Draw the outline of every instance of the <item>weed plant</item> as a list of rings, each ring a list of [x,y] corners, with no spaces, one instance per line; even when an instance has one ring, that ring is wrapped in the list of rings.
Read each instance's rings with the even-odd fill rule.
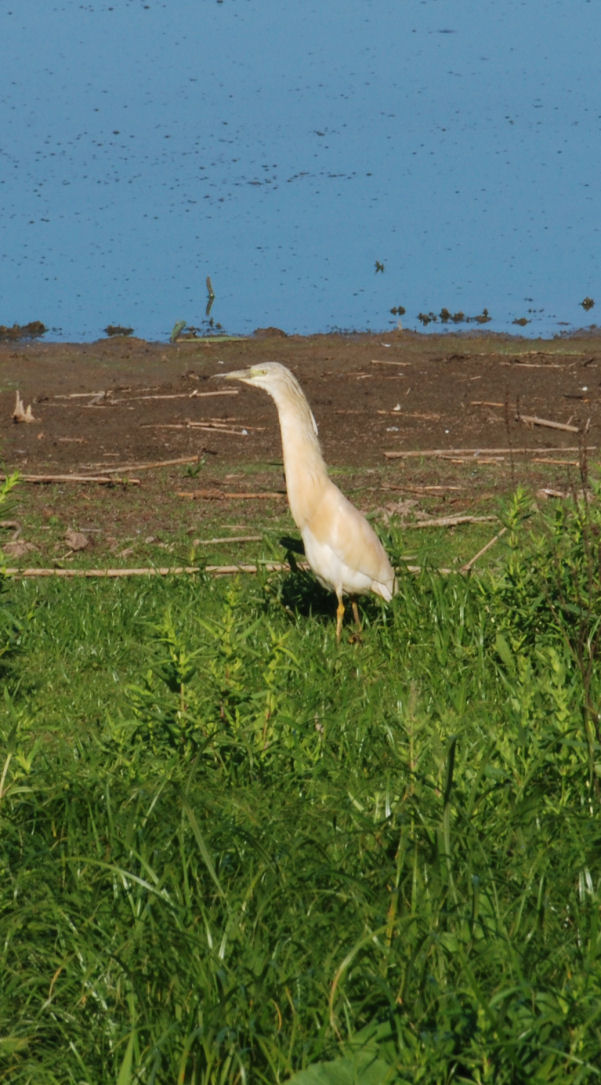
[[[594,542],[600,517],[594,503],[534,522],[520,494],[506,515],[511,537],[506,566],[495,578],[401,574],[398,594],[389,608],[365,601],[362,641],[335,642],[333,609],[302,572],[245,580],[10,584],[6,603],[26,617],[6,681],[0,796],[0,942],[2,957],[0,1080],[21,1083],[293,1083],[587,1083],[601,1078],[601,940],[597,715],[598,579]]]
[[[7,660],[15,649],[18,642],[21,624],[13,609],[8,606],[5,601],[4,585],[0,580],[0,680],[5,673]],[[18,481],[18,473],[13,473],[0,482],[0,517],[4,517],[10,509],[10,495],[17,485]],[[3,569],[0,563],[0,574]]]

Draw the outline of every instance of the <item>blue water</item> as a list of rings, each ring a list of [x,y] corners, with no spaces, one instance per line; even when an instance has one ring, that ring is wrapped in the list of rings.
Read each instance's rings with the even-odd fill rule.
[[[601,7],[597,0],[324,0],[114,0],[107,2],[7,0],[0,18],[2,42],[0,324],[42,320],[51,340],[93,340],[110,324],[123,324],[150,339],[166,339],[178,319],[206,331],[207,274],[216,294],[209,318],[232,334],[270,325],[303,334],[339,328],[384,330],[397,325],[390,308],[404,307],[403,327],[421,329],[419,313],[490,311],[490,330],[517,331],[513,319],[527,317],[526,334],[550,334],[595,322],[597,308],[586,313],[579,304],[588,295],[601,307],[601,95],[600,91]]]

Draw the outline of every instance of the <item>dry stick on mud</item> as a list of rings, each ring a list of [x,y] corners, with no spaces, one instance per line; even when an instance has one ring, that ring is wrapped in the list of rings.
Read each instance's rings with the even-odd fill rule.
[[[577,433],[581,432],[581,427],[568,423],[563,423],[550,420],[537,416],[525,415],[518,411],[514,416],[516,421],[524,423],[528,425],[534,425],[568,432]],[[475,400],[470,403],[471,406],[478,406],[502,409],[506,404],[494,401]]]
[[[509,366],[519,366],[523,368],[559,369],[566,368],[558,363],[539,363],[515,362],[501,361],[501,365],[506,367]]]
[[[581,446],[555,446],[547,448],[524,446],[523,447],[475,448],[458,448],[411,450],[392,450],[383,452],[384,457],[388,459],[403,458],[460,456],[470,456],[476,459],[489,455],[528,454],[535,454],[557,452],[582,452]],[[598,446],[586,446],[585,451],[595,451]]]
[[[260,499],[270,499],[275,498],[282,499],[286,497],[286,493],[282,491],[272,492],[253,492],[249,493],[235,492],[227,492],[216,490],[199,490],[197,491],[176,491],[176,496],[192,500],[198,500],[202,499],[211,500],[218,500],[235,499],[239,500]]]
[[[44,407],[67,407],[71,406],[68,400],[79,399],[89,399],[95,402],[91,404],[85,404],[84,406],[96,405],[111,406],[149,400],[197,399],[239,395],[237,390],[229,390],[200,392],[196,390],[182,393],[155,393],[149,392],[143,395],[124,396],[116,399],[111,389],[94,392],[57,393],[50,399],[44,400]],[[58,404],[57,400],[65,401]]]
[[[125,477],[114,478],[109,476],[109,471],[101,475],[75,474],[51,474],[39,475],[19,474],[18,479],[19,483],[45,484],[71,482],[82,483],[92,483],[104,485],[114,485],[119,484],[136,485],[140,485],[140,480],[135,478]],[[5,481],[7,476],[0,473],[0,481]]]
[[[386,360],[374,359],[369,363],[372,365],[380,365],[402,367],[408,367],[411,363],[404,361]]]
[[[239,394],[237,390],[226,390],[220,391],[200,392],[193,390],[192,392],[180,393],[157,393],[124,397],[119,399],[110,398],[110,403],[115,405],[133,402],[152,400],[170,400],[183,398],[188,399],[230,396]]]
[[[533,425],[560,430],[573,433],[577,433],[581,432],[581,427],[568,423],[563,423],[545,419],[536,416],[524,415],[518,412],[515,416],[515,420],[522,422],[528,425]]]
[[[566,466],[575,467],[579,466],[579,461],[574,459],[560,459],[549,457],[538,457],[531,461],[535,464],[544,464],[558,466]]]
[[[187,430],[194,429],[210,433],[214,435],[224,434],[239,437],[247,436],[250,429],[259,429],[264,427],[248,427],[241,425],[239,429],[228,428],[214,423],[192,422],[184,423],[143,423],[141,428],[180,430]]]
[[[90,469],[95,468],[106,475],[113,474],[119,474],[130,471],[135,471],[150,470],[170,466],[182,465],[199,462],[199,455],[195,454],[168,460],[155,461],[131,464],[125,464],[114,466],[106,466],[97,464],[90,465]]]

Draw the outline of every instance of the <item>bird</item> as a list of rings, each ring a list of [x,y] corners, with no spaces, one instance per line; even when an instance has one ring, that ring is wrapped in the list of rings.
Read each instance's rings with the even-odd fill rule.
[[[308,564],[321,585],[335,593],[337,600],[336,641],[340,641],[345,608],[342,596],[351,596],[354,620],[360,630],[359,616],[355,596],[372,592],[388,602],[396,591],[395,574],[383,545],[363,514],[351,503],[330,478],[321,450],[316,422],[306,397],[296,377],[279,362],[264,362],[246,369],[227,372],[218,376],[264,389],[274,400],[279,417],[288,502],[291,514],[301,534]]]

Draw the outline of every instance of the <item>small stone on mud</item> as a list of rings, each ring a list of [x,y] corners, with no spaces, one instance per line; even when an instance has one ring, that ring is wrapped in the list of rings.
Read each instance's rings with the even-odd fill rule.
[[[2,548],[5,555],[15,558],[18,558],[32,551],[37,550],[37,547],[32,543],[17,539],[8,543]]]
[[[79,551],[85,549],[89,546],[90,542],[89,538],[83,533],[69,528],[65,533],[64,539],[69,548],[73,551]]]

